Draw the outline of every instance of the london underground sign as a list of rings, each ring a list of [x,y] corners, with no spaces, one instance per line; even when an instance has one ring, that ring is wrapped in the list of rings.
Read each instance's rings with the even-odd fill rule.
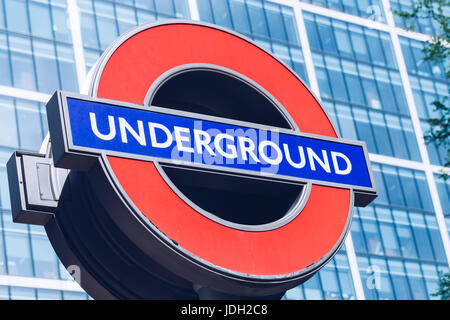
[[[70,168],[76,168],[77,163],[83,163],[79,155],[85,153],[87,157],[104,153],[109,155],[129,158],[180,164],[201,169],[208,168],[221,171],[268,177],[282,180],[306,182],[308,180],[318,184],[327,185],[333,184],[365,191],[374,192],[368,166],[368,160],[362,143],[298,133],[287,130],[221,118],[164,109],[155,107],[151,108],[78,96],[56,93],[54,100],[47,108],[51,114],[59,117],[58,122],[62,122],[61,128],[65,128],[65,132],[55,132],[51,135],[66,137],[62,154],[54,155],[56,164],[66,162],[73,158]]]
[[[57,91],[47,104],[51,149],[45,158],[29,159],[31,155],[14,154],[8,165],[14,220],[44,225],[54,248],[64,264],[81,266],[81,286],[95,298],[191,298],[203,289],[235,296],[275,296],[308,279],[331,259],[341,246],[349,229],[353,206],[365,206],[377,196],[365,143],[340,139],[327,114],[300,79],[289,68],[255,44],[239,35],[212,25],[186,21],[169,21],[164,23],[141,26],[123,35],[104,54],[95,68],[87,96]],[[40,196],[32,194],[31,170]],[[46,192],[45,177],[50,177],[51,192]],[[42,168],[48,168],[49,174],[42,174]],[[58,194],[55,185],[62,185]]]

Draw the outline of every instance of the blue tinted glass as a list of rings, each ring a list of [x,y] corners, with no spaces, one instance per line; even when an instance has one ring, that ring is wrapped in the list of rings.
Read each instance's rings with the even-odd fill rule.
[[[382,5],[380,0],[315,0],[298,0],[303,2],[307,2],[317,6],[320,6],[357,16],[370,19],[374,21],[383,22],[385,21],[383,9]]]
[[[399,173],[400,173],[399,177],[401,181],[403,189],[404,194],[406,199],[406,204],[408,207],[415,208],[422,208],[422,203],[420,202],[420,198],[417,197],[417,190],[414,175],[413,177],[413,172],[409,170],[399,169]]]
[[[286,292],[282,299],[283,300],[303,300],[304,298],[304,296],[302,288],[299,286],[296,287],[291,289],[287,291]]]
[[[74,92],[78,91],[77,77],[76,73],[76,69],[73,55],[73,51],[71,47],[61,44],[57,44],[57,50],[59,71],[61,83],[61,89]]]
[[[9,31],[13,31],[23,33],[28,33],[29,29],[27,16],[28,16],[26,1],[24,0],[9,0],[4,2],[6,12],[7,26]]]
[[[290,54],[292,61],[292,65],[294,70],[300,77],[303,81],[307,82],[307,78],[303,56],[303,54],[301,50],[293,47],[290,47]]]
[[[413,126],[411,120],[404,118],[401,119],[403,129],[404,131],[403,132],[405,136],[407,147],[408,145],[408,150],[412,159],[418,161],[422,160],[421,159],[420,153],[419,151],[415,134],[413,130]]]
[[[152,22],[156,20],[157,19],[157,15],[154,13],[146,11],[141,10],[137,10],[137,19],[138,23],[136,24],[142,24]]]
[[[369,261],[368,257],[357,256],[357,261],[360,272],[362,284],[364,291],[365,298],[368,300],[374,300],[378,298],[378,295],[376,289],[377,285],[377,281],[379,281],[379,277],[376,277]]]
[[[355,290],[353,284],[352,278],[348,262],[346,255],[341,250],[335,257],[334,259],[336,263],[337,272],[341,291],[343,299],[355,299]]]
[[[382,107],[376,83],[373,78],[372,68],[364,65],[358,65],[361,76],[364,76],[361,80],[363,89],[365,96],[366,102],[369,107],[377,109],[381,109]]]
[[[341,101],[348,101],[347,90],[340,65],[339,64],[339,60],[334,58],[329,57],[325,57],[326,64],[328,71],[329,79],[332,86],[331,86],[334,98]]]
[[[410,216],[412,229],[416,242],[419,255],[420,258],[426,260],[432,260],[434,259],[433,255],[433,251],[428,233],[425,226],[425,223],[421,214],[411,213]]]
[[[377,148],[379,153],[391,156],[393,155],[392,147],[390,141],[383,113],[378,112],[374,111],[369,111],[369,115],[375,140],[377,145]]]
[[[348,31],[343,23],[337,23],[333,22],[334,27],[335,25],[334,31],[336,39],[336,42],[338,49],[340,55],[345,56],[352,58],[353,56],[353,49],[352,49]]]
[[[387,268],[385,259],[374,258],[370,259],[371,264],[370,266],[372,271],[375,278],[375,289],[378,294],[378,298],[382,300],[387,299],[395,299],[395,297],[392,286],[392,284]],[[377,277],[379,282],[377,287]]]
[[[37,289],[37,299],[40,300],[61,300],[62,298],[62,296],[61,291],[57,290],[43,289]]]
[[[209,0],[197,0],[198,7],[200,19],[203,21],[214,23],[214,18],[212,15],[212,13]]]
[[[6,209],[10,209],[9,188],[8,184],[6,168],[4,167],[0,167],[0,207]],[[5,212],[3,212],[3,216],[11,213]],[[4,226],[5,228],[5,223]]]
[[[398,73],[390,72],[390,76],[392,83],[393,89],[395,96],[396,102],[398,107],[398,111],[403,114],[409,114],[408,103],[407,105],[406,98],[404,92],[403,87],[401,83],[400,76]]]
[[[402,189],[397,170],[391,167],[383,166],[383,175],[385,183],[387,189],[386,191],[390,200],[391,205],[392,204],[401,206],[405,206],[405,203],[403,195],[403,189]]]
[[[12,232],[6,232],[5,235],[6,253],[8,261],[8,271],[9,275],[26,276],[33,276],[32,262],[31,257],[29,242],[29,236],[26,232],[25,234]]]
[[[11,56],[11,61],[13,76],[14,86],[24,89],[31,90],[35,91],[36,89],[34,68],[33,59],[31,55],[31,48],[30,41],[28,38],[16,36],[10,36],[9,39],[10,45],[13,52]]]
[[[382,46],[381,45],[379,38],[379,34],[375,31],[371,30],[367,30],[366,29],[365,34],[367,38],[367,42],[371,59],[374,63],[382,65],[385,65],[385,60]]]
[[[417,258],[417,252],[414,238],[412,232],[409,219],[407,214],[408,213],[402,210],[392,210],[393,216],[396,227],[397,234],[400,245],[401,252],[403,257],[408,258]]]
[[[30,101],[22,100],[17,100],[16,105],[17,119],[19,124],[19,128],[20,144],[22,149],[33,151],[38,151],[42,142],[43,138],[43,132],[41,124],[40,106],[39,103]]]
[[[431,264],[422,264],[422,270],[424,277],[425,282],[428,293],[435,293],[438,291],[439,287],[439,277],[436,268],[436,266]],[[439,298],[441,297],[438,296],[434,297],[430,297],[430,299],[441,299]]]
[[[450,182],[449,180],[443,181],[445,180],[439,177],[440,176],[435,175],[435,179],[436,185],[438,192],[442,209],[445,215],[448,216],[450,213]]]
[[[390,82],[389,78],[388,73],[385,69],[378,68],[374,68],[374,71],[381,100],[382,108],[386,110],[394,112],[398,112],[394,95]]]
[[[279,7],[273,4],[265,3],[264,7],[266,11],[266,14],[271,38],[281,41],[287,41],[287,35],[285,31],[283,19]]]
[[[316,300],[323,299],[323,292],[321,288],[320,283],[319,275],[317,274],[316,274],[302,285],[303,286],[306,299],[312,300]]]
[[[55,55],[55,48],[53,42],[47,41],[38,40],[34,40],[33,45],[35,56],[35,62],[37,78],[38,87],[39,91],[47,93],[53,93],[56,89],[60,88],[59,82],[57,61]]]
[[[9,56],[8,52],[6,35],[0,33],[0,70],[2,70],[2,74],[0,78],[0,84],[3,85],[10,86],[12,82],[10,68]]]
[[[392,281],[393,286],[396,297],[396,299],[403,300],[412,299],[411,292],[409,288],[409,284],[404,270],[403,264],[399,261],[392,260],[388,260],[388,264]]]
[[[338,115],[339,113],[338,121],[341,135],[346,138],[353,139],[357,139],[357,135],[356,130],[353,119],[353,115],[351,113],[351,108],[345,105],[339,104],[336,105],[336,111]]]
[[[4,6],[0,5],[0,28],[5,28],[5,18],[4,14],[3,7]]]
[[[217,0],[211,0],[211,5],[213,12],[215,23],[225,27],[232,28],[232,23],[228,5],[225,1]]]
[[[93,11],[91,2],[87,0],[82,0],[78,2],[80,9],[80,23],[83,42],[85,46],[93,47],[97,47],[98,43],[97,32],[93,32],[97,29],[95,19],[93,15]]]
[[[113,5],[105,2],[94,2],[94,4],[96,15],[96,19],[98,30],[98,34],[101,48],[105,49],[117,38],[118,34],[117,25],[115,19]],[[87,31],[92,33],[92,30]]]
[[[243,0],[230,0],[229,2],[231,13],[233,18],[233,22],[235,30],[236,30],[243,33],[250,34],[251,30],[246,8]]]
[[[327,98],[332,98],[331,90],[329,86],[328,74],[324,68],[316,68],[316,75],[320,91],[322,97]]]
[[[136,25],[136,19],[135,12],[134,8],[133,8],[126,6],[116,5],[115,7],[117,18],[117,22],[119,29],[119,33],[121,34],[130,29]]]
[[[366,247],[364,236],[364,232],[362,230],[361,223],[359,219],[354,218],[352,222],[351,230],[352,234],[352,238],[355,250],[355,252],[368,252],[367,248]]]
[[[10,287],[10,291],[11,299],[14,300],[35,300],[36,298],[36,289],[32,288],[20,287]]]
[[[366,61],[370,61],[368,51],[364,37],[363,37],[361,28],[360,28],[352,26],[350,28],[351,34],[350,32],[350,37],[352,42],[352,46],[355,52],[355,57],[356,57],[360,60]]]
[[[0,275],[3,275],[7,273],[7,261],[6,259],[4,245],[2,236],[0,236]],[[0,222],[0,227],[1,225],[1,220]]]
[[[385,254],[390,256],[394,255],[399,256],[400,252],[395,233],[394,228],[391,224],[381,223],[380,225],[380,229],[383,241],[383,243],[385,247]]]
[[[337,48],[335,42],[333,31],[331,25],[330,20],[322,18],[317,18],[318,32],[320,38],[322,50],[330,52],[337,53]]]
[[[423,172],[415,171],[416,184],[417,184],[418,191],[418,195],[420,198],[423,208],[424,209],[429,211],[433,211],[434,209],[432,202],[430,193],[426,179],[425,175]]]
[[[405,263],[405,264],[407,276],[411,287],[412,289],[413,299],[419,300],[423,299],[427,299],[428,296],[421,271],[419,266],[418,263],[408,262]]]
[[[378,32],[380,38],[384,53],[384,58],[385,56],[387,66],[393,68],[397,68],[397,64],[394,57],[394,54],[391,42],[390,36],[386,34]]]
[[[287,36],[289,42],[296,45],[300,45],[300,42],[296,26],[296,23],[293,11],[292,9],[284,6],[280,8],[283,16],[284,26],[286,30]]]
[[[314,20],[313,16],[308,14],[304,14],[305,26],[306,29],[308,34],[308,38],[311,49],[316,50],[321,50],[321,48],[320,39],[318,34],[318,30],[314,21]]]
[[[384,250],[382,244],[380,235],[375,221],[372,221],[363,219],[361,222],[362,222],[362,229],[363,229],[367,245],[368,252],[372,254],[382,254]]]
[[[168,15],[174,15],[175,11],[174,5],[172,0],[154,0],[156,9],[159,12]]]
[[[86,293],[80,292],[63,291],[63,299],[66,300],[86,300],[88,299],[88,295]]]
[[[137,8],[141,8],[149,10],[154,10],[154,2],[150,0],[134,0],[134,2]]]
[[[53,249],[47,237],[43,236],[33,235],[31,239],[32,243],[33,254],[33,258],[35,274],[38,277],[42,278],[59,279],[58,266],[55,254]]]
[[[438,261],[446,263],[446,258],[444,249],[438,226],[437,221],[435,216],[428,215],[424,217],[426,222],[426,224],[433,248],[434,252],[435,260]]]
[[[56,6],[51,6],[52,18],[53,25],[52,27],[54,34],[56,40],[67,42],[71,42],[71,34],[68,25],[68,21],[67,8],[58,6],[54,5]],[[95,29],[95,28],[90,30],[92,34]],[[81,23],[82,28],[83,30],[83,26]]]
[[[17,148],[19,144],[18,140],[18,136],[16,122],[16,118],[14,104],[13,99],[2,96],[0,96],[0,146],[7,146],[13,148]]]
[[[50,17],[49,7],[41,3],[31,2],[29,4],[30,11],[34,14],[30,14],[31,32],[33,35],[46,38],[52,38],[52,29]]]
[[[178,18],[184,18],[186,19],[190,18],[190,15],[188,6],[185,0],[174,0],[175,9],[175,13],[173,15]]]
[[[249,15],[251,23],[252,31],[253,34],[266,37],[269,37],[267,24],[261,1],[254,0],[250,0],[248,1],[247,2]]]
[[[369,152],[376,153],[377,151],[376,145],[374,139],[374,135],[372,131],[372,128],[369,122],[367,111],[362,109],[357,108],[353,108],[353,113],[356,127],[358,135],[358,139],[366,142]]]
[[[337,277],[335,270],[331,269],[330,268],[331,263],[330,263],[319,272],[321,283],[324,293],[324,298],[327,299],[336,299],[341,298],[341,295]]]

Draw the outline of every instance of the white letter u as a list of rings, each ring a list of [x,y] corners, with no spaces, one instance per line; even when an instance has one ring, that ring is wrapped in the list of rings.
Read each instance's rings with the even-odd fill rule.
[[[115,125],[114,118],[113,116],[108,116],[109,127],[110,129],[108,134],[104,134],[100,133],[97,126],[96,117],[95,113],[91,112],[89,114],[90,118],[91,128],[94,134],[99,138],[107,141],[111,140],[115,137],[116,133],[116,129]]]

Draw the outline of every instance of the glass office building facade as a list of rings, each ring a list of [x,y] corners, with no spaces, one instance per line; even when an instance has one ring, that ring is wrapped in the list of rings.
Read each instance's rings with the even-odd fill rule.
[[[438,272],[448,272],[450,259],[450,183],[439,178],[446,151],[423,143],[423,135],[427,128],[426,118],[437,115],[429,104],[437,98],[448,95],[449,87],[443,66],[423,61],[422,44],[438,31],[433,21],[419,21],[416,32],[407,32],[403,21],[391,13],[391,9],[407,9],[411,7],[411,0],[303,0],[277,0],[271,1],[247,0],[0,0],[0,299],[89,299],[88,295],[73,281],[56,256],[42,227],[12,223],[5,164],[14,149],[37,152],[47,131],[45,105],[55,88],[78,92],[89,71],[103,51],[121,34],[136,25],[163,19],[190,19],[209,22],[240,32],[274,54],[295,71],[321,100],[343,138],[366,140],[380,197],[367,207],[355,209],[351,230],[341,250],[320,272],[304,284],[287,292],[282,299],[439,299],[432,296],[438,286]]]

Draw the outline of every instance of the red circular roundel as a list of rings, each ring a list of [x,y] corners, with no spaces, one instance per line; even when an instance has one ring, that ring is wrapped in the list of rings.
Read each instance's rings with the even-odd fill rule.
[[[246,230],[226,225],[202,214],[176,190],[153,162],[142,161],[109,156],[105,160],[105,170],[140,227],[131,235],[139,244],[140,232],[149,232],[161,241],[160,254],[155,256],[156,261],[168,251],[196,268],[228,278],[256,281],[285,281],[313,273],[330,260],[342,244],[349,227],[353,202],[353,195],[350,189],[326,186],[312,185],[304,205],[298,207],[294,218],[278,227],[264,230]],[[252,42],[237,34],[210,25],[179,21],[171,21],[166,23],[140,27],[122,36],[103,56],[94,72],[90,95],[97,97],[144,105],[150,88],[165,74],[173,69],[194,64],[205,64],[228,70],[254,82],[270,94],[283,108],[292,121],[293,130],[332,137],[338,137],[326,113],[317,100],[296,74],[273,56]],[[170,269],[170,262],[163,262]]]

